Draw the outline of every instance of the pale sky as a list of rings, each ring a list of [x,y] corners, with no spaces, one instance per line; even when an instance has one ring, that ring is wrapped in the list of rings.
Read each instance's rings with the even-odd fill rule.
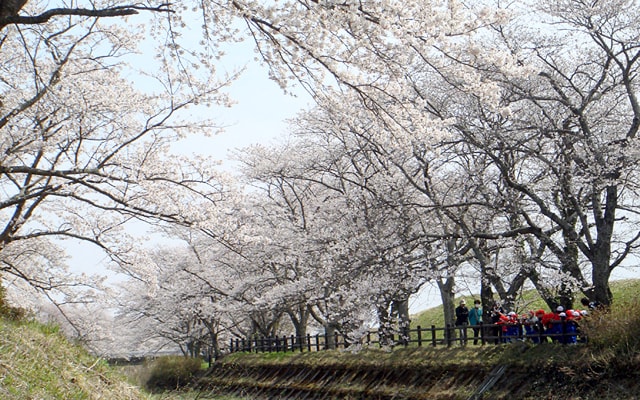
[[[232,108],[217,107],[209,109],[213,118],[226,128],[224,133],[210,137],[191,138],[179,145],[180,150],[202,152],[206,148],[206,154],[225,161],[225,168],[233,168],[227,158],[230,151],[237,148],[241,148],[257,143],[268,144],[287,133],[287,119],[294,118],[299,111],[311,107],[312,100],[308,93],[298,87],[287,88],[296,96],[284,93],[277,83],[269,79],[267,67],[254,60],[253,43],[247,42],[229,44],[228,50],[229,54],[222,60],[221,71],[232,73],[234,69],[246,67],[240,78],[231,84],[227,91],[236,102]]]

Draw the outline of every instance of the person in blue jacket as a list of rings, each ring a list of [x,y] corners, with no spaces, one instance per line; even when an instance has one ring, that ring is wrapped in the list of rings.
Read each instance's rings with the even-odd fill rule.
[[[480,331],[483,320],[482,318],[483,314],[481,303],[480,299],[474,299],[474,307],[469,310],[469,317],[468,315],[469,324],[473,330],[473,344],[476,345],[478,344],[478,340],[480,335]]]

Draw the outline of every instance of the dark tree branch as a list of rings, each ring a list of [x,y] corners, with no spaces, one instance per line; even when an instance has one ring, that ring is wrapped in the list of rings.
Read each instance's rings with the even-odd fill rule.
[[[64,8],[57,8],[48,10],[38,15],[31,16],[19,15],[4,15],[0,17],[0,29],[10,24],[25,25],[29,25],[42,24],[47,22],[51,19],[58,16],[83,16],[100,18],[103,17],[118,17],[138,14],[139,11],[166,12],[173,12],[170,8],[171,3],[165,3],[155,7],[147,7],[130,5],[103,9]]]

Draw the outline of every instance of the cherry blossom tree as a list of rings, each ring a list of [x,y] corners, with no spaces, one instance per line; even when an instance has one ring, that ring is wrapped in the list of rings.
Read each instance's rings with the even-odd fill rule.
[[[125,234],[130,221],[185,225],[216,251],[181,269],[204,289],[198,292],[207,307],[225,300],[241,306],[256,330],[273,333],[286,313],[299,333],[303,333],[310,316],[329,329],[360,323],[366,307],[374,307],[383,321],[394,309],[405,315],[407,297],[428,279],[439,279],[445,302],[453,300],[455,277],[472,265],[479,269],[485,303],[496,293],[510,300],[529,278],[549,301],[557,289],[560,302],[570,306],[576,289],[605,304],[612,302],[608,284],[612,271],[626,261],[637,246],[637,136],[639,113],[636,89],[637,5],[631,0],[585,3],[579,0],[498,2],[422,1],[239,1],[184,3],[196,12],[163,3],[131,4],[94,3],[87,8],[27,1],[3,1],[0,10],[0,150],[0,264],[4,279],[22,279],[43,290],[71,288],[63,257],[51,244],[59,237],[79,239],[104,249],[121,267],[133,267],[132,242]],[[216,130],[215,121],[190,119],[189,111],[208,103],[226,103],[219,90],[233,78],[219,78],[211,61],[220,56],[218,44],[248,36],[257,45],[258,56],[284,88],[295,80],[309,90],[324,112],[308,114],[291,148],[253,152],[247,177],[261,189],[223,210],[214,208],[228,195],[226,183],[207,158],[177,157],[169,151],[172,142],[191,133]],[[176,332],[192,334],[194,326],[213,337],[222,325],[205,320],[194,302],[185,316],[174,310]],[[158,45],[157,59],[147,71],[135,71],[125,60],[151,41]],[[222,291],[203,266],[219,259],[214,270],[242,279]],[[252,330],[234,316],[224,329]],[[149,35],[133,24],[148,14]],[[197,17],[203,41],[193,40],[193,19]],[[137,87],[131,76],[150,86]],[[244,22],[245,31],[232,21]]]
[[[523,232],[534,235],[544,249],[558,260],[558,274],[566,287],[559,299],[565,306],[573,303],[571,282],[590,296],[607,305],[611,300],[608,282],[611,273],[631,251],[638,239],[637,232],[626,222],[635,220],[633,206],[635,187],[630,183],[635,172],[636,99],[635,88],[630,77],[635,69],[634,39],[636,26],[629,19],[635,6],[627,2],[600,4],[588,7],[581,2],[569,1],[561,4],[546,3],[525,9],[526,14],[516,17],[511,24],[495,25],[496,36],[487,45],[507,50],[522,64],[538,73],[534,75],[515,75],[503,66],[487,63],[472,53],[464,54],[464,62],[474,66],[484,80],[494,82],[500,96],[494,107],[480,101],[463,86],[451,83],[450,99],[465,105],[464,112],[459,112],[446,101],[430,101],[429,111],[442,118],[455,118],[454,131],[477,151],[491,158],[504,185],[521,196],[521,201],[510,204]],[[530,18],[532,14],[541,16],[545,29],[532,31],[522,27],[518,18]],[[581,266],[584,260],[591,266],[586,277]],[[626,218],[616,218],[616,212],[623,212]]]
[[[453,210],[474,209],[473,219],[464,220],[452,214],[446,217],[458,228],[439,234],[441,239],[459,235],[467,238],[483,274],[502,296],[511,297],[528,277],[544,292],[550,287],[543,280],[558,280],[561,302],[570,304],[576,287],[606,304],[611,300],[607,290],[610,272],[630,254],[638,237],[622,220],[616,221],[615,211],[624,212],[627,220],[634,224],[633,191],[635,148],[635,91],[630,75],[634,72],[632,7],[626,2],[588,8],[577,1],[539,7],[525,2],[513,3],[503,10],[498,3],[480,2],[471,7],[454,1],[437,3],[382,2],[361,4],[292,2],[272,7],[256,3],[238,3],[266,61],[272,63],[274,76],[283,82],[295,78],[309,85],[319,103],[324,101],[341,111],[340,128],[356,130],[358,139],[365,140],[376,160],[368,166],[393,165],[404,168],[404,177],[413,177],[411,166],[423,171],[433,160],[415,157],[424,148],[436,154],[459,142],[454,160],[473,160],[461,181],[468,180],[466,191],[453,198],[456,204],[428,201],[427,207]],[[513,278],[508,289],[497,279],[503,272],[491,271],[489,252],[505,246],[505,237],[518,241],[509,257],[511,265],[526,264],[511,270]],[[313,176],[316,182],[339,192],[341,181],[330,174]],[[536,15],[544,30],[524,30],[521,20]],[[472,180],[475,166],[484,166],[487,181]],[[580,41],[577,48],[566,40],[568,32]],[[621,138],[607,140],[604,132],[620,132]],[[311,167],[334,172],[318,162]],[[628,190],[625,198],[617,194],[622,187]],[[591,265],[591,273],[584,274],[584,263]],[[326,87],[334,79],[338,90]],[[469,224],[480,215],[482,224]],[[504,250],[494,261],[506,259]],[[421,181],[417,188],[430,189]],[[406,155],[416,158],[408,165]],[[545,266],[540,272],[532,266]]]
[[[344,309],[338,323],[329,322],[332,318],[319,316],[328,314],[330,307],[324,303],[328,298],[339,299],[346,296],[360,298],[352,304],[368,299],[370,308],[377,309],[380,327],[393,326],[392,318],[399,318],[398,326],[407,328],[409,323],[408,299],[427,279],[424,259],[417,255],[418,242],[412,232],[416,224],[412,208],[407,205],[406,183],[394,181],[389,165],[371,160],[383,154],[365,146],[366,139],[351,127],[343,125],[338,112],[315,110],[298,119],[297,136],[280,148],[256,151],[244,161],[251,166],[250,173],[267,187],[269,195],[279,194],[278,201],[286,208],[291,208],[304,217],[304,230],[311,241],[305,245],[305,254],[309,254],[312,248],[319,248],[325,262],[320,263],[328,273],[321,275],[324,282],[333,282],[329,293],[325,287],[324,301],[312,310],[312,315],[326,327],[333,325],[344,329],[347,319],[355,316]],[[317,267],[308,269],[308,274],[317,275]],[[380,333],[384,337],[390,337],[391,331]],[[335,110],[330,106],[324,110]]]
[[[213,121],[194,117],[186,110],[206,103],[225,104],[227,99],[220,91],[233,77],[218,77],[206,57],[215,57],[214,50],[203,48],[200,56],[178,49],[179,34],[172,24],[180,25],[180,15],[169,4],[145,5],[134,3],[115,5],[111,2],[87,2],[86,8],[80,3],[24,1],[3,1],[0,13],[0,153],[0,269],[5,282],[15,282],[13,278],[24,279],[40,291],[57,292],[46,296],[59,300],[81,284],[96,287],[98,280],[75,278],[69,273],[59,240],[66,239],[83,242],[104,251],[118,265],[127,267],[126,254],[136,242],[129,235],[130,222],[188,224],[193,220],[188,208],[189,202],[215,202],[222,197],[220,181],[213,169],[215,162],[204,157],[177,156],[170,152],[170,144],[191,133],[214,133],[218,129]],[[158,46],[157,61],[147,63],[145,72],[126,63],[135,53],[144,52],[152,59],[154,38]],[[148,46],[142,46],[146,33],[142,21],[149,22]],[[200,66],[208,71],[200,74],[194,72]]]
[[[254,4],[244,10],[266,60],[284,59],[286,68],[273,71],[280,78],[315,79],[317,92],[328,93],[325,86],[331,77],[342,89],[353,91],[371,120],[374,116],[382,143],[423,142],[429,147],[442,136],[462,140],[491,160],[501,182],[523,197],[509,213],[522,219],[516,225],[522,234],[533,234],[544,251],[558,260],[556,277],[562,280],[561,303],[572,303],[572,284],[606,305],[612,300],[607,284],[611,273],[632,251],[639,237],[627,221],[635,222],[633,177],[635,173],[637,114],[635,86],[632,77],[635,70],[635,2],[621,1],[588,5],[578,1],[531,3],[526,1],[514,2],[503,8],[499,2],[477,2],[474,6],[456,2],[435,2],[308,3],[298,2],[268,11],[287,18],[263,20],[267,8]],[[346,104],[345,114],[361,119],[363,112]],[[305,21],[304,29],[294,29],[284,21]],[[476,236],[499,236],[506,232],[474,232]],[[281,39],[284,46],[269,48],[266,43]],[[521,23],[535,19],[540,24]],[[624,214],[624,219],[616,218],[616,212]],[[581,268],[586,261],[591,271]]]
[[[118,322],[136,332],[137,340],[132,340],[143,348],[152,349],[146,342],[151,340],[155,345],[171,343],[185,354],[193,357],[202,356],[217,358],[222,354],[222,345],[226,343],[232,330],[238,322],[238,307],[242,303],[234,294],[233,284],[238,281],[228,275],[228,271],[215,262],[209,263],[212,255],[208,246],[204,246],[198,241],[191,241],[186,247],[182,246],[153,251],[145,256],[141,254],[136,265],[136,270],[140,272],[137,279],[124,282],[118,301]],[[246,320],[247,315],[239,315]]]
[[[427,70],[442,75],[482,97],[481,101],[492,103],[496,85],[491,82],[484,84],[474,65],[466,66],[456,58],[477,47],[474,37],[476,31],[481,31],[490,23],[498,22],[506,16],[499,10],[492,12],[485,6],[465,9],[455,2],[424,5],[389,2],[360,4],[306,4],[289,8],[295,13],[311,18],[327,18],[336,23],[331,26],[318,23],[314,32],[285,29],[253,19],[251,26],[271,39],[282,35],[294,44],[295,49],[276,50],[278,56],[292,61],[289,65],[294,65],[294,76],[317,77],[321,85],[327,81],[325,71],[347,90],[353,91],[354,96],[336,101],[332,106],[344,111],[344,125],[359,127],[367,123],[366,132],[372,132],[372,137],[367,144],[374,143],[373,157],[388,157],[395,152],[411,153],[414,142],[423,142],[428,146],[443,135],[450,135],[446,129],[450,121],[425,112],[425,104],[429,104],[421,90],[438,83],[420,72]],[[497,64],[502,67],[517,67],[516,59],[497,53],[486,53],[485,62]],[[447,98],[445,91],[434,91],[432,95]],[[335,92],[325,91],[327,99],[336,96]],[[263,53],[268,60],[274,53]],[[323,29],[331,29],[331,33],[325,35]],[[332,41],[339,36],[340,41]]]
[[[247,150],[241,156],[245,165],[243,169],[247,180],[260,189],[259,204],[254,205],[254,210],[260,213],[260,220],[253,223],[262,230],[261,254],[252,251],[254,262],[258,262],[263,272],[264,279],[273,282],[262,297],[276,302],[275,309],[280,309],[290,317],[297,337],[306,337],[309,318],[313,317],[324,326],[328,337],[333,337],[332,330],[340,324],[321,317],[321,313],[314,309],[320,302],[324,305],[322,314],[327,315],[329,303],[322,300],[334,294],[344,279],[336,267],[326,262],[335,238],[329,238],[330,230],[335,231],[336,225],[344,225],[340,220],[344,215],[336,206],[327,189],[308,181],[294,179],[291,174],[297,174],[299,156],[298,151],[304,148],[284,146],[278,149],[264,149],[256,147]],[[346,307],[339,312],[345,312]]]

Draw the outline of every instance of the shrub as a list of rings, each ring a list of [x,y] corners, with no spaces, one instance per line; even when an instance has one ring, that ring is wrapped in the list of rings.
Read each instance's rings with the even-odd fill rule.
[[[153,392],[178,389],[189,384],[193,379],[201,371],[202,360],[198,358],[194,358],[181,356],[166,356],[155,359],[151,364],[149,374],[146,384],[147,389]]]
[[[6,290],[0,283],[0,316],[10,320],[17,321],[24,319],[26,315],[26,311],[24,309],[15,307],[8,304],[6,300],[5,295]]]
[[[640,350],[640,315],[637,311],[640,306],[640,300],[635,299],[627,299],[614,303],[610,310],[598,310],[594,311],[586,318],[582,321],[581,326],[583,331],[586,335],[590,346],[596,349],[612,351],[617,357],[632,356]]]

